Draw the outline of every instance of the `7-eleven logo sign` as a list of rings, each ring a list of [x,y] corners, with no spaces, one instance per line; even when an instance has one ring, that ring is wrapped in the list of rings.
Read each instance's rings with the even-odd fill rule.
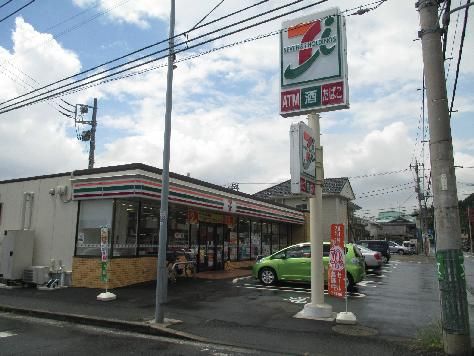
[[[349,108],[349,97],[347,69],[346,32],[345,19],[338,8],[334,7],[321,12],[300,17],[283,22],[280,37],[280,115],[284,117],[291,117],[310,113],[331,111]]]
[[[332,31],[336,20],[334,16],[329,16],[326,18],[307,23],[302,23],[288,28],[287,35],[288,40],[293,39],[293,43],[282,48],[283,50],[283,56],[289,57],[293,57],[289,64],[284,68],[283,77],[290,80],[298,78],[308,71],[317,61],[320,57],[331,55],[335,50],[337,43],[337,38],[336,31]],[[299,40],[296,44],[294,39]],[[295,58],[297,61],[295,64]]]

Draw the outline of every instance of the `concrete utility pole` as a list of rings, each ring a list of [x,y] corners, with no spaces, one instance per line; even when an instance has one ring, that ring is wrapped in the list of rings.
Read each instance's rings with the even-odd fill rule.
[[[175,16],[175,0],[171,0],[170,24],[169,39],[169,50],[167,74],[166,108],[165,119],[163,158],[162,185],[160,215],[159,246],[158,250],[157,273],[156,296],[155,323],[163,323],[164,319],[164,311],[163,306],[167,301],[168,272],[166,266],[167,233],[168,223],[168,206],[169,184],[170,139],[171,135],[172,88],[174,55],[174,38]]]
[[[415,190],[417,194],[417,197],[419,205],[420,230],[422,240],[422,244],[423,248],[425,248],[424,241],[424,235],[426,232],[424,208],[422,204],[422,198],[423,194],[421,191],[420,185],[419,170],[419,165],[423,166],[423,164],[419,164],[416,160],[414,165],[410,165],[410,169],[414,169],[415,170],[416,178],[416,186]]]
[[[97,98],[94,98],[94,102],[93,109],[91,127],[90,147],[89,154],[89,161],[88,168],[91,169],[94,167],[95,159],[95,139],[97,123]]]
[[[308,117],[308,125],[313,131],[315,140],[316,154],[316,175],[315,196],[309,198],[310,206],[310,231],[311,253],[311,303],[306,304],[302,312],[305,317],[326,319],[332,317],[332,306],[324,303],[324,277],[323,254],[322,206],[322,186],[324,177],[323,168],[323,163],[322,150],[320,142],[320,114],[310,114]]]
[[[441,317],[443,333],[444,351],[449,355],[470,355],[471,351],[467,298],[463,256],[461,249],[461,234],[451,132],[445,78],[443,55],[441,43],[441,32],[438,20],[438,0],[421,0],[416,3],[420,16],[420,27],[419,36],[422,42],[423,59],[427,93],[428,112],[430,135],[430,155],[436,227],[437,231],[437,249],[436,254],[441,304]]]

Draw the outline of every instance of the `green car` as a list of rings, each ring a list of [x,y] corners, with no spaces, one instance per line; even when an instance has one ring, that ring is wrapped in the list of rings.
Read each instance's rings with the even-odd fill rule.
[[[264,285],[270,285],[278,281],[298,281],[310,283],[311,279],[311,248],[310,243],[302,243],[287,247],[267,257],[259,258],[253,268],[253,277],[260,280]],[[348,289],[353,288],[355,284],[363,280],[365,276],[365,264],[363,255],[357,247],[353,244],[346,244],[346,258],[345,258],[348,283]],[[324,272],[325,283],[327,283],[327,275],[330,245],[329,242],[323,242],[323,262],[325,273]]]

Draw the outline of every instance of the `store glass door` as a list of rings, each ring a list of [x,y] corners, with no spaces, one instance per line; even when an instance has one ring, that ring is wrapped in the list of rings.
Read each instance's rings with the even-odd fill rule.
[[[200,223],[199,240],[198,265],[199,271],[203,271],[223,269],[224,230],[222,225],[207,223]]]

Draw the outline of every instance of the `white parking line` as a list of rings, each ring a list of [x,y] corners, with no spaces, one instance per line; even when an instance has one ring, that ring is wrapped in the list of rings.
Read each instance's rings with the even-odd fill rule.
[[[17,335],[17,334],[7,331],[3,331],[5,332],[0,332],[0,338],[4,338],[13,336]]]

